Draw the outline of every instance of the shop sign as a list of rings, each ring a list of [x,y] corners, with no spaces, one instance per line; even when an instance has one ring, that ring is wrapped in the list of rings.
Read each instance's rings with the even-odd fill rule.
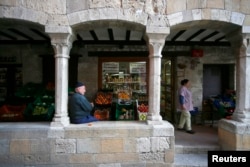
[[[130,63],[130,73],[146,73],[146,63],[144,62],[138,62],[134,63]]]
[[[119,62],[104,62],[102,68],[103,72],[108,73],[118,73],[119,71]]]
[[[190,52],[192,52],[192,57],[197,57],[198,58],[203,57],[203,50],[199,49],[194,49]]]

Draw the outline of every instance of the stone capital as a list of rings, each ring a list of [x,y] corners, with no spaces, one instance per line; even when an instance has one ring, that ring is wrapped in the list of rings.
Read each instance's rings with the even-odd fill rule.
[[[247,48],[249,48],[250,46],[250,33],[246,34],[243,34],[243,45]],[[247,52],[250,53],[250,50]]]
[[[75,40],[75,36],[70,27],[64,26],[48,26],[45,28],[46,34],[47,32],[51,39],[51,45],[53,46],[55,53],[55,57],[68,58],[69,58],[69,52],[72,46],[73,41]]]
[[[243,39],[243,43],[244,45],[247,49],[247,53],[249,53],[250,55],[250,26],[243,26],[242,29]]]
[[[170,32],[170,28],[168,27],[160,27],[148,26],[146,29],[146,40],[148,44],[149,52],[149,56],[152,57],[161,57],[161,53],[163,48],[165,44],[165,40],[167,36],[168,36]]]
[[[146,40],[150,43],[165,43],[166,36],[167,37],[170,33],[170,27],[159,27],[151,26],[147,26],[146,29]]]

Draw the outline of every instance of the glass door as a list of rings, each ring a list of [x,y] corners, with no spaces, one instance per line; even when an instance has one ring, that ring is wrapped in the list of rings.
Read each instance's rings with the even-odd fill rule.
[[[175,91],[174,93],[175,87],[175,83],[174,72],[175,74],[174,65],[175,63],[174,58],[164,58],[162,59],[161,72],[161,109],[160,113],[161,113],[163,119],[173,123],[175,122]]]

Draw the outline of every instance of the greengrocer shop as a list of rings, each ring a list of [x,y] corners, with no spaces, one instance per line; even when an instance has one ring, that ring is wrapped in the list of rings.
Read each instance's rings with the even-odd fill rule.
[[[6,145],[1,160],[7,160],[33,166],[33,162],[47,165],[68,164],[102,164],[135,166],[139,164],[146,166],[154,165],[173,166],[175,149],[174,126],[178,122],[176,110],[177,92],[180,85],[180,80],[187,78],[191,81],[194,105],[199,109],[195,118],[198,123],[204,121],[204,117],[199,117],[204,110],[204,100],[214,95],[223,94],[225,90],[236,91],[236,106],[232,119],[223,119],[224,115],[219,117],[218,130],[219,143],[222,149],[249,149],[249,121],[250,115],[249,96],[249,63],[250,15],[247,1],[216,1],[210,0],[204,1],[186,0],[184,4],[182,0],[150,1],[136,1],[60,0],[50,2],[44,1],[0,1],[0,99],[1,107],[0,112],[2,145]],[[68,110],[68,100],[74,90],[75,81],[82,81],[87,87],[86,97],[91,101],[95,102],[95,110],[92,114],[101,120],[92,124],[74,125],[69,123]],[[44,145],[49,147],[44,149]]]

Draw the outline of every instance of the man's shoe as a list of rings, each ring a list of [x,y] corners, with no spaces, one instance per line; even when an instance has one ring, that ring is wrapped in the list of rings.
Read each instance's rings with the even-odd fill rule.
[[[194,134],[196,132],[192,130],[187,130],[186,132],[190,134]]]
[[[184,128],[177,128],[177,130],[184,131],[186,129]]]

